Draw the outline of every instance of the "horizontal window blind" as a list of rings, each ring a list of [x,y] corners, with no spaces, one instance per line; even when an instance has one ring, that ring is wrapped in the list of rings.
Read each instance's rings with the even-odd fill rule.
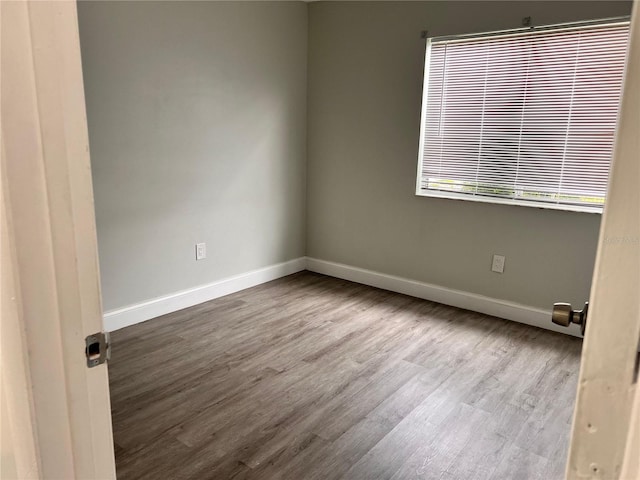
[[[449,193],[458,198],[478,197],[507,199],[507,203],[554,204],[601,208],[604,202],[613,149],[629,32],[629,22],[617,22],[458,38],[428,39],[418,185],[418,194]]]

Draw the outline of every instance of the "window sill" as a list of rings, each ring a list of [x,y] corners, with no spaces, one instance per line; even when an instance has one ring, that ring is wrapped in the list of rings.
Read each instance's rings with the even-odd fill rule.
[[[543,202],[529,201],[509,199],[504,199],[492,197],[474,196],[463,194],[458,194],[454,192],[431,191],[427,192],[418,189],[415,196],[467,201],[492,204],[520,206],[532,208],[566,211],[583,213],[602,214],[604,207],[596,206],[592,207],[588,206],[558,204]]]

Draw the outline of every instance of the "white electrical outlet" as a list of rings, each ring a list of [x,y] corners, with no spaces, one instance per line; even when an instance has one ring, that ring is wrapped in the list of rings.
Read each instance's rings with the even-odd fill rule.
[[[200,243],[196,244],[196,260],[202,260],[206,258],[206,243]]]
[[[502,273],[504,272],[505,260],[505,256],[499,255],[494,255],[493,258],[492,265],[491,269],[493,272]]]

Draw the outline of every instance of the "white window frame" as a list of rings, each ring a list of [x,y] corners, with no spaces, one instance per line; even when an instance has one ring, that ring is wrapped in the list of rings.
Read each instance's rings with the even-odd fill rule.
[[[526,32],[559,29],[579,28],[596,25],[630,23],[630,16],[621,16],[623,17],[608,18],[586,21],[555,24],[536,27],[528,27],[515,29],[456,35],[433,37],[426,37],[425,61],[423,75],[423,84],[419,146],[416,180],[416,196],[469,201],[483,203],[522,206],[533,208],[603,214],[604,204],[595,206],[567,204],[486,196],[471,195],[439,190],[425,190],[421,188],[425,144],[427,103],[428,95],[431,48],[433,41],[477,38],[489,36],[521,34]]]

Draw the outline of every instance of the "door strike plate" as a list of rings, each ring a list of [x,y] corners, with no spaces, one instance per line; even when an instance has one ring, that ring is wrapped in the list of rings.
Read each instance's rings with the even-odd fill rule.
[[[110,336],[108,332],[101,332],[87,336],[85,340],[85,353],[87,361],[87,367],[91,368],[104,363],[110,359],[111,351]]]

